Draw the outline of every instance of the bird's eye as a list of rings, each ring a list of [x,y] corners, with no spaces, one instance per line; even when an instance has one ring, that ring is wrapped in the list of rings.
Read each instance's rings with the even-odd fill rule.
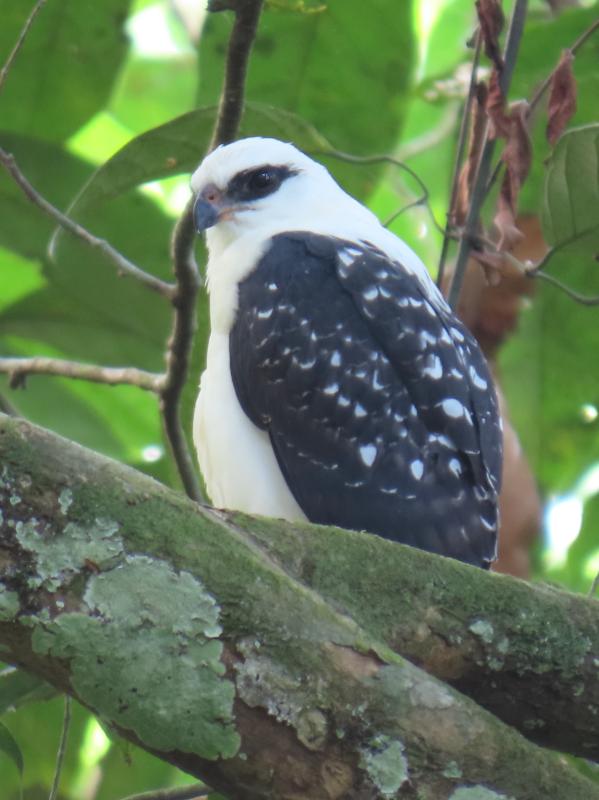
[[[283,182],[298,172],[286,166],[264,164],[254,169],[241,171],[231,179],[227,187],[227,197],[234,202],[249,202],[261,199],[277,191]]]
[[[276,175],[271,171],[264,169],[262,169],[251,174],[248,179],[248,189],[253,193],[261,193],[271,189],[276,181]]]

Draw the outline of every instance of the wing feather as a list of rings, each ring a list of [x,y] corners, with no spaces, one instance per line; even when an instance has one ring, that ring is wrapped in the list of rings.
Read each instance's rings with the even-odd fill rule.
[[[239,310],[230,335],[231,372],[237,396],[246,414],[258,427],[267,430],[284,477],[301,508],[312,521],[370,532],[484,566],[494,558],[497,521],[496,498],[502,459],[495,398],[488,369],[473,339],[442,303],[436,304],[415,278],[372,246],[304,233],[278,234],[252,273],[239,286]]]

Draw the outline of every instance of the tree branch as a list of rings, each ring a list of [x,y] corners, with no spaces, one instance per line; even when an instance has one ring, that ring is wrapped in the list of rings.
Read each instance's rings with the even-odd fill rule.
[[[175,226],[171,246],[172,262],[176,280],[173,327],[168,346],[165,384],[161,392],[161,410],[166,434],[187,495],[199,502],[204,499],[180,418],[180,399],[187,380],[193,338],[196,328],[195,308],[199,283],[199,275],[194,253],[196,235],[193,219],[193,197]],[[219,145],[233,140],[236,136],[243,111],[247,66],[264,0],[229,0],[229,2],[212,3],[209,10],[213,11],[231,9],[235,11],[235,20],[228,47],[224,83],[209,151]]]
[[[164,381],[163,375],[131,367],[104,367],[61,359],[37,356],[29,358],[0,357],[0,372],[10,375],[10,388],[16,388],[23,385],[28,375],[39,374],[50,375],[83,380],[111,385],[126,384],[157,393],[161,391]]]
[[[485,643],[491,626],[498,631],[521,610],[542,655],[554,629],[562,631],[563,620],[556,613],[561,598],[568,625],[577,625],[583,608],[589,618],[597,602],[531,586],[366,535],[319,529],[304,525],[294,527],[271,521],[242,519],[203,508],[139,473],[20,420],[0,416],[3,527],[0,537],[0,638],[4,657],[67,691],[112,724],[126,738],[198,777],[234,800],[290,797],[311,800],[384,798],[403,790],[406,797],[427,796],[448,800],[459,787],[474,787],[529,800],[597,800],[599,788],[548,752],[537,748],[476,704],[396,655],[379,637],[380,623],[371,633],[358,624],[342,597],[329,601],[272,560],[278,547],[312,584],[336,573],[342,586],[350,558],[355,575],[361,568],[380,577],[372,595],[360,595],[347,583],[343,594],[375,619],[398,619],[389,598],[404,594],[415,642],[427,640],[429,627],[444,617],[459,630],[459,606],[451,605],[452,592],[477,610],[474,634]],[[430,605],[410,612],[413,587],[419,584]],[[561,723],[568,730],[573,716],[572,709]],[[529,606],[530,593],[537,592],[538,605]],[[546,607],[539,601],[544,590],[548,595]]]
[[[37,0],[24,25],[14,46],[5,63],[0,71],[0,94],[2,90],[15,59],[23,45],[33,22],[38,13],[47,0]]]
[[[110,244],[103,239],[97,237],[68,217],[39,194],[27,179],[18,166],[14,156],[0,147],[0,161],[27,198],[36,206],[55,221],[61,227],[93,248],[100,250],[117,268],[119,274],[134,278],[148,288],[170,299],[174,296],[175,287],[144,271],[126,258]]]

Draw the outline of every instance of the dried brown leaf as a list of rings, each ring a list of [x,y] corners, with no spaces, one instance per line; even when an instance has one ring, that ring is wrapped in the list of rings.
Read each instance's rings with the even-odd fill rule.
[[[505,98],[501,89],[499,81],[499,73],[495,67],[490,74],[488,92],[485,108],[489,121],[489,137],[491,140],[503,137],[507,138],[510,126],[510,118],[505,109]]]
[[[485,53],[491,60],[498,71],[503,70],[503,60],[499,43],[499,36],[503,28],[504,22],[504,17],[502,8],[499,0],[476,0],[476,6]]]
[[[548,122],[546,132],[547,139],[551,145],[555,145],[576,110],[577,104],[577,87],[572,65],[574,57],[571,51],[564,49],[559,63],[552,75],[548,112]]]
[[[516,225],[515,212],[509,203],[504,199],[503,188],[498,200],[498,209],[494,218],[494,225],[499,235],[499,239],[497,243],[498,249],[502,251],[510,251],[522,240],[523,235]],[[507,173],[503,181],[508,180]]]
[[[502,159],[506,167],[506,172],[501,187],[495,224],[500,234],[499,248],[510,250],[521,238],[515,223],[515,217],[517,212],[518,198],[521,188],[529,173],[532,160],[532,147],[527,125],[527,112],[528,106],[524,101],[512,105],[508,114],[509,126],[507,137],[507,142],[502,155]]]

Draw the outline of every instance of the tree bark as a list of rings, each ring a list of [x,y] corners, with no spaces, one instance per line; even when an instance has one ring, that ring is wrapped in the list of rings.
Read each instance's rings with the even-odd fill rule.
[[[475,691],[471,670],[489,654],[486,645],[508,652],[496,637],[521,603],[536,600],[529,625],[543,635],[563,621],[554,609],[575,609],[576,598],[550,591],[546,600],[524,585],[367,536],[227,515],[199,506],[141,474],[22,421],[0,415],[2,523],[0,545],[0,654],[76,697],[133,742],[212,784],[233,799],[428,798],[432,800],[599,798],[599,788],[565,764],[561,758],[535,746],[476,703],[402,658],[384,640],[402,650],[408,641],[425,643],[423,663],[447,673],[453,651],[470,666],[464,686]],[[445,619],[454,639],[441,640],[437,617]],[[361,568],[365,581],[344,588],[342,576],[358,576]],[[478,611],[475,619],[451,606],[454,600]],[[432,658],[427,638],[444,657]],[[410,610],[405,586],[415,602]],[[404,622],[391,621],[402,610]],[[469,645],[457,639],[460,628]]]

